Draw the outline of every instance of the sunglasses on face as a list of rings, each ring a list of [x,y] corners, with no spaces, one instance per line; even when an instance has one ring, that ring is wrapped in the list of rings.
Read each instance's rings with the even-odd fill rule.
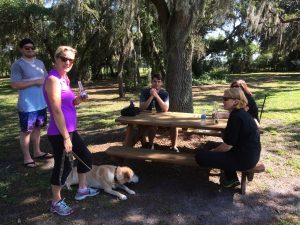
[[[222,97],[223,99],[223,101],[227,101],[231,99],[233,99],[233,100],[237,98],[228,97],[224,96]]]
[[[33,46],[25,46],[24,49],[28,51],[29,50],[35,50],[35,47]]]
[[[73,59],[67,58],[63,56],[59,56],[59,58],[60,58],[62,62],[67,62],[68,61],[72,64],[73,64],[75,60]]]

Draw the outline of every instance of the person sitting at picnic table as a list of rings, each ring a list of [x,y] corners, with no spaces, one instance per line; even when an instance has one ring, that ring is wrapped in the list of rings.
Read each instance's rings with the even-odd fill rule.
[[[230,87],[233,88],[241,88],[244,93],[248,101],[248,103],[246,109],[246,110],[258,123],[258,125],[260,121],[258,117],[258,108],[256,103],[253,97],[253,95],[249,89],[246,82],[245,81],[240,79],[241,80],[236,80],[231,83]],[[227,118],[229,117],[229,113],[227,112],[219,112],[218,115],[213,114],[213,118],[214,117],[218,116],[218,118]]]
[[[248,102],[242,90],[238,88],[231,88],[224,91],[223,101],[224,109],[229,111],[229,118],[224,132],[223,141],[225,141],[215,148],[210,150],[202,150],[198,151],[195,157],[199,166],[217,168],[224,170],[225,178],[223,185],[225,187],[234,187],[240,184],[236,171],[244,171],[253,168],[259,160],[261,151],[260,136],[259,130],[254,120],[250,114],[246,112]]]
[[[140,110],[142,111],[146,110],[151,111],[154,107],[157,112],[167,112],[169,108],[169,96],[168,92],[162,88],[163,81],[162,83],[162,78],[160,74],[156,73],[157,74],[152,74],[151,79],[151,87],[142,90],[140,96]],[[148,148],[154,149],[154,144],[153,144],[157,128],[158,127],[146,126],[140,126],[140,136],[143,147]],[[177,146],[178,128],[169,128],[171,143],[170,151],[179,152]],[[148,135],[149,143],[146,143],[145,136]]]

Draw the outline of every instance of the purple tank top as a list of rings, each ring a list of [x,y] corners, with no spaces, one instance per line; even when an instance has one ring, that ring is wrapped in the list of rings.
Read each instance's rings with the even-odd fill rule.
[[[61,107],[64,117],[66,125],[68,132],[72,132],[76,130],[77,124],[76,114],[76,110],[73,102],[76,96],[73,92],[70,87],[70,82],[69,80],[64,78],[59,75],[58,71],[57,71],[53,69],[49,73],[45,79],[45,81],[51,76],[54,76],[58,78],[60,82],[61,88]],[[46,82],[44,82],[43,88],[43,92],[50,114],[50,120],[48,129],[47,134],[50,135],[56,135],[60,134],[60,132],[57,127],[54,119],[53,114],[45,88],[45,84]]]

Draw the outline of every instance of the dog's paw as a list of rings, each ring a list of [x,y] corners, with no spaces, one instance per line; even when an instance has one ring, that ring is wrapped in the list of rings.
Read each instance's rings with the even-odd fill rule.
[[[128,193],[132,195],[135,195],[136,194],[135,191],[131,190],[128,190]]]
[[[119,197],[120,200],[127,200],[127,196],[122,194],[120,194]]]

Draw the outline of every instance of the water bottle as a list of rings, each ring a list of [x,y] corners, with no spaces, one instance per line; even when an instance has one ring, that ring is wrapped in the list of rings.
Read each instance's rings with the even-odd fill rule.
[[[81,98],[87,98],[87,94],[82,85],[81,81],[78,81],[78,85],[80,93]]]
[[[155,114],[156,113],[155,100],[154,101],[153,99],[152,104],[151,110],[152,114]]]
[[[201,122],[201,126],[205,126],[206,124],[206,117],[207,119],[206,114],[206,110],[202,110],[201,117],[200,115]]]
[[[217,124],[219,123],[219,119],[218,108],[218,103],[216,102],[214,102],[213,109],[214,118],[212,119],[214,119],[214,123]]]

